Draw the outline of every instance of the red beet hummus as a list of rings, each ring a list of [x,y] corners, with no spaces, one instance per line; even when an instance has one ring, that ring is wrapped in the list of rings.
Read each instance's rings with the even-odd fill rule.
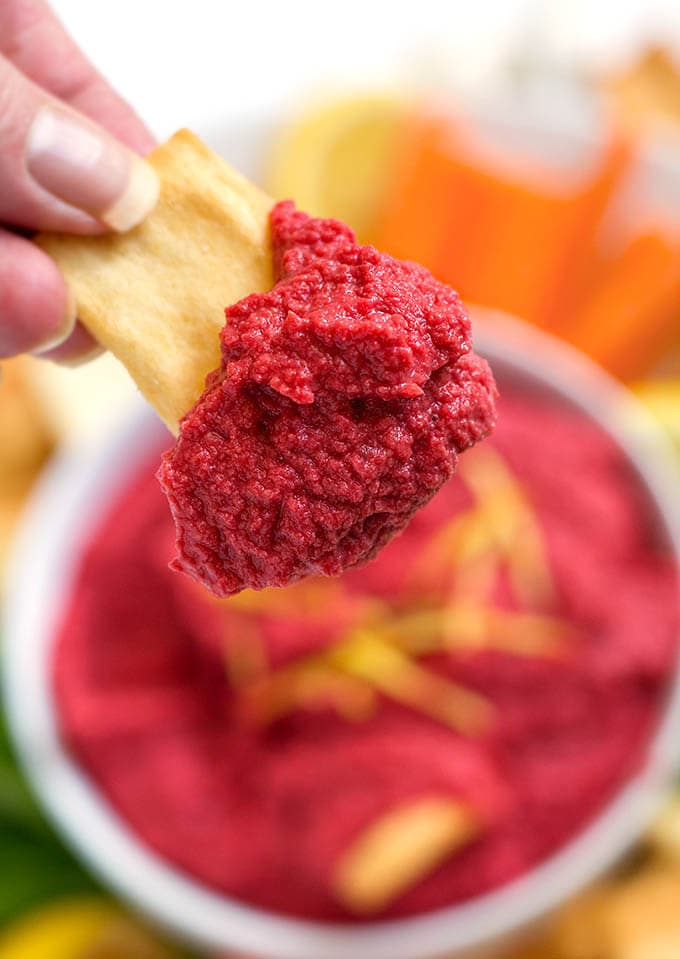
[[[675,666],[679,590],[672,554],[644,492],[619,448],[585,415],[518,382],[502,382],[498,429],[488,442],[462,459],[460,471],[371,564],[335,579],[313,578],[283,590],[247,591],[222,602],[167,568],[175,531],[149,464],[122,493],[93,535],[77,573],[54,655],[54,686],[63,740],[97,788],[144,844],[205,885],[246,902],[286,914],[328,920],[357,918],[337,894],[333,876],[346,850],[375,819],[417,797],[449,797],[474,810],[477,829],[459,848],[376,913],[380,918],[413,915],[463,900],[503,884],[548,857],[588,823],[643,764]]]
[[[489,366],[471,352],[470,323],[457,294],[415,264],[401,262],[357,242],[351,229],[336,220],[313,219],[287,202],[276,204],[270,216],[276,285],[269,293],[253,294],[226,310],[227,322],[221,336],[222,366],[208,377],[204,394],[182,421],[177,445],[164,456],[159,476],[176,521],[178,554],[175,564],[222,597],[248,587],[282,586],[314,573],[333,575],[370,559],[453,474],[458,454],[486,436],[493,426],[495,388]]]

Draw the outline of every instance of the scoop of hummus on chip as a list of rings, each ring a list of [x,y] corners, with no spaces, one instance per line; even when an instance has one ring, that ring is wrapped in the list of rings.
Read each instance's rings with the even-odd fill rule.
[[[162,182],[159,204],[148,219],[128,234],[91,238],[44,235],[37,242],[55,258],[74,292],[81,320],[120,360],[177,439],[163,458],[158,475],[176,521],[178,554],[174,564],[222,597],[250,588],[285,585],[311,574],[333,575],[371,559],[454,473],[459,454],[486,436],[494,426],[496,388],[489,366],[472,352],[470,322],[458,295],[418,265],[399,261],[357,242],[352,229],[336,220],[309,217],[289,201],[277,203],[227,165],[190,132],[182,130],[150,156]]]

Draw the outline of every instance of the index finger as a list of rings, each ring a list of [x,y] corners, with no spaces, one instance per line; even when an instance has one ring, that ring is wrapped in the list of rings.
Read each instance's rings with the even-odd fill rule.
[[[0,0],[0,52],[24,74],[44,89],[98,122],[116,137],[139,153],[145,154],[154,146],[154,138],[130,105],[119,96],[85,56],[44,0]]]

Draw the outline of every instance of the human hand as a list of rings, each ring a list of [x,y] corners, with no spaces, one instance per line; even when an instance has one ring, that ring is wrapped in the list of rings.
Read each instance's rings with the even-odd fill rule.
[[[0,0],[0,358],[28,351],[65,361],[76,361],[97,351],[96,343],[76,321],[75,306],[55,263],[25,236],[39,230],[88,234],[128,230],[144,219],[156,203],[159,182],[153,169],[139,157],[153,147],[153,138],[136,114],[113,90],[79,50],[44,0]]]

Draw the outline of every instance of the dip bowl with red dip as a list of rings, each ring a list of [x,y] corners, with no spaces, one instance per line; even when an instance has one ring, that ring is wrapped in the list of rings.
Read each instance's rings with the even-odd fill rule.
[[[187,940],[209,948],[287,959],[405,959],[491,955],[613,863],[640,835],[673,773],[680,736],[677,470],[665,439],[628,394],[582,356],[506,317],[479,315],[476,349],[491,362],[501,391],[494,437],[461,458],[460,471],[373,562],[335,579],[312,578],[283,590],[247,591],[220,601],[168,566],[173,546],[173,524],[154,474],[169,437],[146,410],[98,445],[61,458],[44,478],[25,518],[15,551],[8,592],[4,673],[10,722],[26,771],[55,823],[72,846],[115,891]]]

